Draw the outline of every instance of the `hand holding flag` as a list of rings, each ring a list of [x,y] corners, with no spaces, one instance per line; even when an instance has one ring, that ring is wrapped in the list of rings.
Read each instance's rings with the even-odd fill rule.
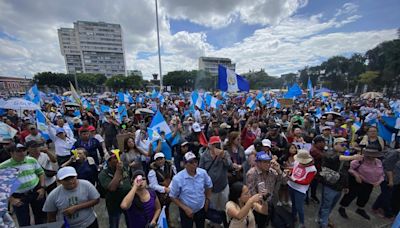
[[[115,149],[110,151],[114,154],[115,154],[116,157],[118,162],[121,162],[120,155],[120,150],[119,149]]]

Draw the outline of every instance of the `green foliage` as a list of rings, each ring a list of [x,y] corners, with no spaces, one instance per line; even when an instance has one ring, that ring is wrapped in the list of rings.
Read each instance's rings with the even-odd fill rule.
[[[212,90],[216,88],[217,76],[210,75],[208,72],[195,70],[189,71],[182,70],[184,71],[175,71],[169,72],[163,76],[163,85],[167,86],[171,86],[173,91],[186,90],[201,89]]]
[[[362,83],[367,84],[369,85],[373,83],[375,79],[377,79],[379,76],[379,72],[377,71],[367,71],[363,73],[359,76],[359,81]]]
[[[281,78],[270,76],[262,69],[260,71],[254,72],[250,72],[242,75],[245,76],[248,81],[250,85],[250,89],[256,89],[275,88],[281,88],[285,79]]]

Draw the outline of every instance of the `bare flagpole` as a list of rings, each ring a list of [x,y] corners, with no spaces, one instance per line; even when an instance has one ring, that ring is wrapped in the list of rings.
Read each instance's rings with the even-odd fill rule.
[[[163,78],[162,74],[161,59],[160,44],[159,29],[158,12],[158,5],[157,1],[159,0],[155,0],[156,14],[156,19],[157,35],[158,51],[159,67],[160,85],[160,91],[163,91]]]

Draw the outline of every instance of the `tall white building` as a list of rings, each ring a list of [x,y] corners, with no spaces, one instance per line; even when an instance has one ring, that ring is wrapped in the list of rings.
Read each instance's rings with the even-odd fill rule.
[[[118,24],[113,24],[102,22],[98,22],[76,21],[73,28],[62,28],[58,29],[58,35],[61,52],[65,59],[66,68],[68,73],[101,73],[108,77],[115,75],[126,75],[123,41],[122,34],[122,27]]]
[[[235,71],[236,64],[234,63],[232,63],[231,59],[227,58],[213,57],[200,57],[199,60],[199,70],[203,70],[207,72],[209,72],[213,75],[218,75],[218,65],[220,64],[224,66],[233,71]]]

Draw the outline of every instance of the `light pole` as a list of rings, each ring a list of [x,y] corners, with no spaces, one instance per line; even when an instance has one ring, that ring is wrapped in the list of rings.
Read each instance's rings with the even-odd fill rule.
[[[160,83],[160,91],[163,91],[163,78],[162,74],[161,59],[160,45],[159,30],[158,13],[158,5],[157,1],[159,0],[155,0],[156,14],[156,19],[157,35],[158,52],[159,63],[159,67]]]

